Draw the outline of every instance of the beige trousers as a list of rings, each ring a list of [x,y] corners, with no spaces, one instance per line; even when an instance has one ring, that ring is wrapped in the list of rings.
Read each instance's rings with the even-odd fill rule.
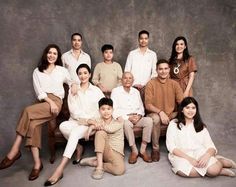
[[[156,113],[151,113],[146,116],[148,116],[152,118],[153,122],[152,137],[152,147],[155,149],[159,149],[159,140],[161,132],[161,125],[164,125],[161,122],[160,116]],[[169,117],[170,119],[170,120],[176,117],[177,116],[177,112],[172,113]]]
[[[104,171],[105,171],[114,175],[120,175],[124,174],[125,170],[124,156],[120,153],[112,149],[109,144],[109,141],[107,133],[104,131],[97,131],[95,135],[95,152],[103,153],[103,165]]]
[[[135,125],[131,122],[129,120],[125,120],[124,123],[124,129],[125,135],[129,143],[129,146],[133,146],[135,143],[135,138],[134,134],[133,129],[134,126],[138,127],[142,127],[143,129],[142,140],[148,143],[151,141],[151,135],[153,126],[153,122],[151,118],[149,117],[142,117]]]
[[[22,113],[16,128],[16,132],[21,135],[21,136],[26,137],[26,146],[32,146],[36,147],[41,148],[41,131],[42,125],[51,120],[55,118],[56,116],[51,113],[50,106],[47,102],[41,102],[29,106],[24,109]],[[59,107],[59,111],[61,110],[62,102],[62,100],[58,97],[52,94],[48,94],[48,97],[53,100],[58,107]]]

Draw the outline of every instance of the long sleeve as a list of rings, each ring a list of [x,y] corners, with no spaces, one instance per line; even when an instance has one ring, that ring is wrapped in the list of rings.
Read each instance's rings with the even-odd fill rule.
[[[67,65],[65,59],[65,55],[63,54],[61,58],[63,66],[63,67],[67,68]]]
[[[65,70],[65,76],[64,83],[68,84],[69,87],[71,87],[72,83],[76,83],[76,82],[72,80],[70,75],[67,69],[63,69]]]
[[[207,129],[205,128],[204,128],[201,133],[203,133],[203,143],[204,145],[203,146],[207,148],[207,149],[212,148],[216,150],[217,153],[217,150],[213,142]]]
[[[116,94],[116,89],[113,89],[111,94],[111,98],[113,101],[113,107],[114,109],[113,116],[116,120],[118,117],[122,117],[125,121],[126,120],[129,118],[125,113],[124,115],[120,109],[119,104],[119,97],[117,93]]]
[[[100,73],[100,68],[98,63],[95,67],[93,74],[93,76],[92,81],[94,85],[98,85],[100,82],[100,77],[99,79]]]
[[[152,69],[151,78],[157,77],[156,65],[157,61],[157,57],[156,53],[155,53],[152,64]]]
[[[123,71],[127,72],[131,72],[132,66],[132,56],[130,52],[129,54],[126,61],[125,70]]]
[[[119,63],[118,66],[118,78],[117,76],[118,81],[118,85],[116,86],[120,86],[121,85],[121,81],[123,73],[122,69]]]
[[[41,87],[38,74],[40,73],[38,69],[35,69],[33,73],[33,85],[36,95],[38,99],[38,100],[42,100],[47,97],[47,93],[43,91],[43,89]]]
[[[91,59],[89,55],[88,54],[88,59],[87,64],[91,69]]]
[[[139,104],[139,108],[137,113],[143,116],[145,115],[144,110],[144,108],[142,100],[139,92],[138,92],[137,96],[138,95]]]
[[[145,105],[150,104],[154,103],[153,102],[154,91],[153,87],[152,82],[148,82],[145,88],[145,98],[144,96],[145,100]]]
[[[176,96],[176,100],[179,105],[183,99],[183,92],[181,88],[177,82],[175,85]]]
[[[173,153],[173,150],[177,147],[175,143],[176,139],[176,133],[177,135],[176,131],[177,127],[176,126],[177,124],[172,120],[168,126],[166,136],[166,144],[167,148],[170,153]]]
[[[76,120],[80,118],[81,114],[81,111],[78,105],[78,102],[77,102],[79,95],[74,95],[74,96],[72,95],[70,90],[67,92],[69,92],[68,97],[68,106],[70,113],[70,117]]]

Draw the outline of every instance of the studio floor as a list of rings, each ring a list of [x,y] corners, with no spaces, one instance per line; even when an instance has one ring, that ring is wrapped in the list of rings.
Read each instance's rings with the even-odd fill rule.
[[[126,158],[125,156],[126,172],[123,176],[112,176],[111,174],[105,173],[102,180],[93,180],[90,176],[94,168],[74,165],[70,162],[65,170],[63,179],[56,184],[55,187],[72,187],[76,186],[85,187],[133,187],[173,187],[189,187],[187,186],[196,187],[231,187],[236,186],[236,177],[233,178],[221,176],[214,178],[193,178],[195,179],[184,178],[177,176],[171,171],[171,167],[167,158],[167,152],[164,139],[162,137],[161,142],[161,158],[159,162],[151,163],[145,163],[140,157],[135,165],[128,164],[129,147],[126,144],[125,150]],[[13,166],[4,170],[0,170],[0,187],[24,187],[35,186],[33,187],[43,186],[45,181],[55,169],[59,162],[63,151],[63,147],[59,147],[57,151],[57,158],[54,164],[49,163],[49,156],[47,148],[41,151],[41,155],[44,167],[38,179],[34,181],[28,181],[27,178],[32,166],[32,161],[31,154],[26,149],[22,148],[22,156],[20,160],[17,160]],[[230,144],[216,143],[219,153],[235,160],[236,160],[236,150],[231,148],[236,147],[236,143]],[[93,147],[92,143],[86,143],[85,146],[87,147],[85,152],[84,157],[93,155]],[[1,160],[7,151],[7,150],[5,150],[0,152]],[[149,146],[147,151],[151,152],[150,146]]]

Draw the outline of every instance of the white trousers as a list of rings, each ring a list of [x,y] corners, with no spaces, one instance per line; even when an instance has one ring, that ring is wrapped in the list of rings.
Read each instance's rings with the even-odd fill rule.
[[[70,159],[72,156],[77,146],[79,139],[84,138],[84,136],[88,128],[88,126],[78,124],[78,122],[73,120],[69,120],[71,121],[66,121],[60,124],[59,128],[63,135],[68,141],[65,149],[63,155],[64,156]]]

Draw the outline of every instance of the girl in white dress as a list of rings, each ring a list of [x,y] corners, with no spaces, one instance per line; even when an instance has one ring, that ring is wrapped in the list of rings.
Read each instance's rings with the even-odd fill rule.
[[[235,177],[235,173],[229,168],[236,168],[236,163],[232,160],[223,157],[216,154],[217,150],[210,136],[205,124],[202,122],[199,111],[197,101],[192,97],[186,97],[181,103],[179,108],[178,113],[177,119],[172,120],[169,125],[167,130],[166,141],[167,148],[169,152],[168,157],[172,165],[173,172],[181,176],[186,177],[198,177],[206,175],[212,177],[220,175]]]

